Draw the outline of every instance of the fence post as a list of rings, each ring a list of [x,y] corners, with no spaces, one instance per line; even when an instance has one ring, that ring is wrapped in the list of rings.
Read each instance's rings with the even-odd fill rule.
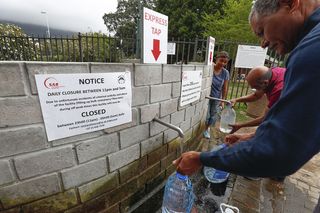
[[[82,47],[81,36],[82,38],[80,31],[78,34],[79,49],[79,51],[81,62],[83,62],[83,58]]]
[[[194,63],[196,60],[197,54],[198,40],[198,36],[196,36],[194,49],[193,58]]]

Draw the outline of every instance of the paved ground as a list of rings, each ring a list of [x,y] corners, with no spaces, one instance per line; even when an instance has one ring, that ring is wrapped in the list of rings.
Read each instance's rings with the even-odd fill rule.
[[[214,196],[210,193],[207,193],[208,189],[207,185],[204,187],[205,191],[198,193],[199,189],[197,186],[202,183],[201,181],[203,178],[199,173],[197,177],[193,177],[193,181],[195,193],[205,201],[206,196],[214,199],[214,201],[208,204],[216,203],[217,208],[221,202],[224,202],[239,208],[241,213],[313,213],[314,208],[317,203],[320,193],[320,153],[319,153],[298,171],[294,174],[286,178],[284,182],[278,182],[267,178],[256,181],[249,180],[240,176],[232,175],[232,181],[229,180],[224,197]],[[202,151],[210,150],[214,145],[222,143],[222,139],[225,135],[214,129],[211,132],[211,139],[209,140],[202,138],[203,146]],[[195,209],[193,213],[209,213],[216,212],[209,209],[210,205],[200,206],[204,203],[196,204]],[[242,132],[250,132],[254,129],[247,128],[242,130]],[[209,184],[206,180],[202,182]]]
[[[248,180],[240,176],[237,176],[232,192],[230,196],[229,203],[239,208],[241,213],[308,213],[312,213],[314,208],[317,203],[320,193],[320,153],[294,174],[286,178],[284,182],[279,182],[268,179],[264,179],[257,181]],[[219,136],[222,137],[224,136],[216,132],[213,133],[214,138]],[[210,139],[214,142],[219,141],[219,139]],[[251,129],[244,129],[245,132],[253,130]]]

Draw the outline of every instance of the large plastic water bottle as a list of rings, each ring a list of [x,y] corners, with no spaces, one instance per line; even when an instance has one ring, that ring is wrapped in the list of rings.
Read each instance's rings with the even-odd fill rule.
[[[229,126],[229,124],[235,124],[236,116],[236,114],[231,104],[226,104],[225,108],[222,110],[221,114],[220,127],[220,131],[224,133],[230,133],[232,131],[232,127]]]
[[[212,183],[221,183],[227,180],[229,176],[229,173],[224,171],[218,170],[215,169],[215,168],[204,166],[203,171],[204,174],[207,180]],[[212,151],[216,151],[222,149],[223,149],[228,146],[226,144],[222,144],[211,150]]]
[[[194,196],[192,186],[192,184],[188,176],[183,175],[177,172],[176,172],[169,177],[167,182],[165,188],[163,199],[162,209],[162,213],[190,213],[194,202]]]

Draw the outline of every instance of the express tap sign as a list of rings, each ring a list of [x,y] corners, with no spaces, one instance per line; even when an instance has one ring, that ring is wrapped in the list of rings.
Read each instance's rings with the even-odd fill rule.
[[[35,75],[36,83],[43,117],[48,139],[49,141],[108,128],[130,122],[132,117],[131,107],[132,97],[130,72],[116,72],[112,73],[86,74],[45,74]]]
[[[143,63],[150,63],[167,64],[167,54],[168,32],[168,17],[160,13],[154,11],[147,8],[143,8]]]
[[[207,42],[206,60],[206,65],[207,65],[211,66],[213,61],[214,50],[215,42],[215,38],[211,37],[208,37]]]

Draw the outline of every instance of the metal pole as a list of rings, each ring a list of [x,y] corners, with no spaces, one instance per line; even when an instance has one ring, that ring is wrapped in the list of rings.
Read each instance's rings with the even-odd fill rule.
[[[45,14],[46,20],[47,30],[47,34],[50,39],[50,30],[48,17],[48,13],[45,11],[41,11],[41,14]]]
[[[141,42],[142,33],[141,35],[142,29],[142,16],[143,16],[141,0],[139,0],[138,3],[138,7],[139,17],[137,23],[136,41],[136,58],[140,58],[138,59],[142,60],[141,53],[142,49],[141,48],[142,40]],[[142,61],[141,62],[142,64]]]
[[[213,100],[215,100],[228,103],[229,104],[230,104],[232,103],[228,100],[217,98],[209,96],[205,97],[205,98]]]
[[[153,121],[156,122],[157,122],[176,131],[182,139],[183,137],[184,139],[184,134],[181,128],[178,127],[174,125],[163,121],[157,118],[154,118]]]

